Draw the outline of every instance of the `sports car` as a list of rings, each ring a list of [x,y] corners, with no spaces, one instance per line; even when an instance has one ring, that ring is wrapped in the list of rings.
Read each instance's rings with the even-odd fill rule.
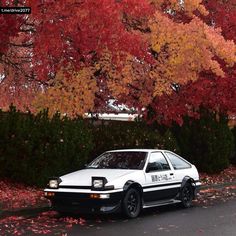
[[[108,151],[102,154],[95,159],[83,169],[58,177],[51,178],[44,192],[46,198],[50,199],[53,209],[64,213],[72,211],[76,213],[94,213],[92,212],[107,213],[122,211],[128,218],[134,218],[138,216],[142,209],[168,204],[179,203],[186,207],[190,207],[193,200],[197,195],[198,190],[201,185],[198,172],[195,166],[183,158],[173,152],[167,150],[151,149],[125,149],[123,150],[116,150]]]

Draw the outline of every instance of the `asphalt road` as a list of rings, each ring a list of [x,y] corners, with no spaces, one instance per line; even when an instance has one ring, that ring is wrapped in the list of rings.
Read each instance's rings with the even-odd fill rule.
[[[144,235],[153,236],[162,235],[189,236],[196,235],[219,236],[236,236],[236,198],[225,203],[221,202],[212,206],[196,206],[189,209],[183,209],[178,206],[168,206],[145,210],[138,219],[128,220],[119,215],[105,216],[94,217],[90,216],[87,217],[87,222],[86,226],[74,225],[72,229],[68,232],[68,236],[76,236],[80,235],[93,236],[133,236]]]

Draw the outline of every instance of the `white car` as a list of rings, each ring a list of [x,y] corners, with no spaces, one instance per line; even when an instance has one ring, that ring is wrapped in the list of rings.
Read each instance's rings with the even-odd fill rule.
[[[84,169],[56,178],[50,179],[47,187],[44,191],[46,198],[50,199],[53,208],[60,212],[65,212],[72,211],[77,213],[84,212],[96,212],[107,213],[122,210],[128,217],[133,218],[138,216],[142,208],[146,208],[181,202],[184,207],[190,207],[193,199],[194,199],[201,184],[199,180],[199,175],[196,167],[178,155],[170,151],[165,150],[145,149],[128,149],[126,150],[114,150],[105,152],[94,160]]]

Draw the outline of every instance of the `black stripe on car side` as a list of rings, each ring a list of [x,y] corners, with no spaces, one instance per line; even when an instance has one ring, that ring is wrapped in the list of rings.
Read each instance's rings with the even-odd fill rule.
[[[179,191],[180,187],[173,187],[175,188],[170,188],[159,190],[152,190],[147,192],[143,192],[143,199],[145,203],[149,203],[153,202],[167,199],[171,199],[175,198]]]
[[[174,183],[163,184],[155,185],[143,186],[143,189],[152,188],[161,187],[170,186],[174,185],[181,184],[181,182],[176,182]]]

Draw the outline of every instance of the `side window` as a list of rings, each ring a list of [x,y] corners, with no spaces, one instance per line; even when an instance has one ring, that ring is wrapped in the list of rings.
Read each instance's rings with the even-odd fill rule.
[[[151,153],[151,154],[148,165],[147,172],[155,171],[159,171],[170,170],[170,167],[166,159],[162,153],[160,152],[154,152],[156,153]]]
[[[174,154],[169,152],[166,152],[164,153],[168,156],[169,160],[171,163],[174,169],[181,169],[190,168],[191,166],[191,165],[181,158]]]

